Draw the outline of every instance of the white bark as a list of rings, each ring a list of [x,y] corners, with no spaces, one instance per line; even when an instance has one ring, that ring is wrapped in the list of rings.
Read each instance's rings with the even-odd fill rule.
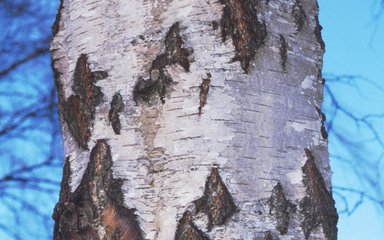
[[[276,230],[276,218],[269,213],[268,201],[275,185],[280,181],[287,199],[298,207],[300,200],[306,196],[302,168],[307,160],[304,149],[310,149],[329,189],[330,173],[327,151],[327,142],[321,136],[321,118],[315,108],[321,108],[323,86],[321,76],[323,50],[313,32],[316,27],[317,4],[315,0],[302,0],[301,4],[306,14],[304,27],[299,32],[291,13],[295,1],[275,0],[258,2],[258,18],[266,22],[267,34],[264,46],[258,49],[250,65],[248,74],[244,72],[239,61],[232,61],[236,51],[231,36],[223,43],[220,28],[214,29],[211,22],[222,19],[223,6],[220,1],[202,0],[158,0],[154,1],[114,0],[64,0],[59,30],[52,42],[54,68],[61,73],[58,82],[62,85],[61,92],[62,101],[73,94],[73,82],[75,66],[80,54],[86,54],[92,71],[107,71],[108,77],[96,83],[104,94],[102,103],[97,106],[88,148],[92,149],[98,139],[106,139],[111,149],[113,161],[113,176],[124,180],[123,189],[125,206],[135,208],[145,239],[173,239],[179,219],[188,208],[193,214],[194,224],[212,239],[262,239],[267,231],[282,239],[304,239],[300,223],[303,219],[298,210],[291,215],[287,234],[281,235]],[[164,105],[159,100],[156,104],[134,103],[133,90],[139,78],[149,79],[151,64],[164,50],[164,39],[170,27],[176,22],[180,23],[183,48],[193,48],[190,72],[185,71],[179,64],[170,64],[165,68],[176,84],[172,85],[173,91],[167,93]],[[207,216],[203,213],[195,213],[194,201],[202,197],[206,180],[214,166],[218,168],[222,179],[233,198],[238,211],[222,225],[207,229]],[[71,190],[75,190],[79,184],[89,161],[90,151],[80,148],[69,130],[66,122],[62,120],[65,154],[69,159],[71,170]],[[108,119],[111,101],[116,92],[121,94],[125,107],[120,115],[121,127],[120,135],[115,134]],[[209,93],[200,117],[198,113],[200,86],[207,73],[211,73]],[[286,70],[281,66],[280,35],[284,36],[287,46],[287,57]],[[320,224],[310,235],[309,239],[325,239],[322,228]]]

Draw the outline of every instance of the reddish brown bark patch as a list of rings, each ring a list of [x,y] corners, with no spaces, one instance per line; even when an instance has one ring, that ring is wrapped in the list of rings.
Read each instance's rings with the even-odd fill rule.
[[[222,18],[221,19],[221,28],[223,41],[225,41],[229,35],[231,36],[236,52],[236,54],[233,60],[236,61],[240,61],[241,67],[245,73],[248,73],[250,62],[259,48],[263,46],[265,40],[267,35],[266,24],[258,19],[257,12],[257,1],[251,0],[245,0],[241,1],[235,0],[219,0],[224,5]]]
[[[81,239],[100,239],[97,229],[104,227],[106,234],[103,239],[126,239],[139,240],[143,239],[142,234],[133,209],[129,209],[123,205],[123,194],[121,190],[122,181],[112,177],[112,163],[111,152],[109,146],[105,140],[99,140],[91,152],[90,161],[79,185],[75,192],[71,193],[69,187],[69,180],[70,172],[69,165],[65,165],[61,191],[59,203],[56,205],[53,217],[55,221],[54,236],[54,240]]]
[[[165,103],[165,97],[170,88],[173,83],[173,79],[166,73],[166,66],[174,64],[179,64],[187,72],[189,72],[190,66],[190,56],[193,50],[182,47],[184,42],[180,34],[180,27],[178,22],[174,23],[167,33],[164,41],[165,51],[156,57],[156,58],[152,63],[149,74],[151,78],[147,79],[140,77],[134,88],[133,96],[136,103],[145,102],[150,103],[159,97],[163,104]]]
[[[304,175],[303,182],[306,187],[306,197],[300,201],[300,213],[304,216],[301,225],[306,239],[308,239],[312,230],[320,224],[322,224],[326,239],[331,240],[337,240],[337,226],[338,218],[337,211],[335,207],[335,203],[330,192],[327,189],[323,178],[315,163],[313,155],[309,149],[304,149],[308,160],[302,168]]]
[[[121,95],[119,93],[115,93],[115,94],[112,99],[110,106],[109,116],[109,120],[115,133],[116,134],[120,134],[121,127],[121,123],[119,118],[119,114],[123,111],[124,105],[123,99]]]
[[[307,17],[306,16],[305,12],[301,4],[300,0],[296,0],[293,6],[292,11],[291,13],[294,19],[297,31],[299,32],[301,31],[303,27]]]
[[[291,203],[287,200],[284,194],[283,189],[280,183],[280,182],[273,188],[271,196],[269,199],[270,213],[271,214],[272,214],[275,218],[277,222],[276,230],[280,232],[280,234],[286,234],[288,230],[288,228],[290,217],[290,211],[292,207]]]
[[[207,214],[209,222],[208,223],[208,229],[212,229],[212,226],[222,225],[235,213],[237,209],[233,199],[227,188],[221,178],[218,171],[218,167],[212,167],[211,173],[208,177],[206,181],[204,193],[203,197],[195,201],[197,212],[203,212]]]
[[[94,86],[94,81],[105,78],[108,76],[106,72],[101,71],[95,72],[91,72],[87,61],[87,57],[85,54],[81,54],[77,62],[74,74],[73,94],[65,101],[63,109],[63,116],[72,135],[80,147],[86,150],[88,148],[87,144],[91,135],[91,128],[93,120],[94,120],[95,108],[101,101],[103,96],[100,87]]]
[[[208,236],[195,226],[193,222],[192,221],[192,217],[189,211],[186,211],[181,218],[178,223],[177,228],[175,235],[175,240],[209,240]]]
[[[201,116],[202,110],[207,101],[208,92],[209,92],[211,74],[209,73],[207,73],[207,78],[204,78],[202,84],[200,86],[200,92],[199,96],[200,104],[198,110],[199,116]]]

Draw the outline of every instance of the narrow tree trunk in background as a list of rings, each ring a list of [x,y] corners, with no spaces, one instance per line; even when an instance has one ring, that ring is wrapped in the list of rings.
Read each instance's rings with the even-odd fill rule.
[[[60,199],[53,216],[56,222],[54,232],[55,239],[190,239],[337,239],[337,215],[330,189],[330,172],[328,160],[326,135],[321,108],[323,86],[321,73],[324,44],[321,38],[316,0],[164,0],[154,1],[114,0],[63,0],[53,30],[52,55],[60,101],[60,112],[66,157]]]

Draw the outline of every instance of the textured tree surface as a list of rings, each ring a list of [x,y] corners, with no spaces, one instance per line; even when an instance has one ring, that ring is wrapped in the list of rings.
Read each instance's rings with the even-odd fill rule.
[[[330,172],[328,160],[326,132],[323,123],[325,117],[321,112],[323,82],[321,72],[324,49],[318,17],[317,0],[172,0],[150,1],[116,0],[63,0],[54,27],[54,37],[51,49],[56,81],[59,90],[60,110],[66,160],[61,195],[54,214],[56,239],[176,239],[181,240],[212,239],[337,239],[337,215],[330,189]]]

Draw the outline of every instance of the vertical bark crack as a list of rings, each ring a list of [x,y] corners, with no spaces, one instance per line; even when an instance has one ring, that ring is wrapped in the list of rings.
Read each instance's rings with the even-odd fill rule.
[[[322,112],[320,108],[316,107],[316,109],[318,113],[321,118],[321,127],[320,132],[322,136],[323,139],[326,140],[328,139],[328,134],[326,130],[325,124],[326,120],[326,115]]]
[[[300,0],[296,0],[293,6],[292,11],[291,13],[294,19],[297,31],[300,32],[302,29],[306,20],[306,15],[304,10],[301,4]]]
[[[60,29],[61,18],[61,14],[63,7],[63,0],[60,0],[60,2],[59,9],[58,9],[54,23],[52,26],[52,31],[54,37],[59,31]]]
[[[209,91],[211,74],[209,73],[207,73],[207,78],[203,78],[203,81],[201,85],[200,86],[200,92],[199,96],[200,104],[198,110],[199,116],[201,116],[202,110],[207,101],[208,93]]]
[[[203,212],[207,214],[209,222],[208,223],[208,229],[211,230],[212,226],[223,225],[237,210],[236,206],[232,197],[220,176],[219,172],[217,167],[212,167],[211,173],[208,177],[206,181],[204,193],[203,197],[195,201],[195,205],[198,212]]]
[[[263,46],[265,40],[267,35],[266,24],[258,19],[257,12],[257,1],[247,0],[240,1],[236,0],[219,0],[224,5],[222,18],[221,21],[221,28],[223,41],[227,40],[227,36],[231,36],[236,52],[236,54],[233,60],[236,61],[240,61],[241,67],[245,73],[248,73],[250,63],[259,48]]]
[[[177,22],[171,26],[164,40],[165,51],[156,57],[156,58],[152,63],[149,74],[151,78],[147,79],[140,77],[134,88],[133,96],[136,103],[145,102],[150,103],[157,98],[160,98],[163,104],[165,103],[165,97],[171,86],[174,83],[173,80],[166,71],[166,66],[174,64],[179,64],[188,73],[190,69],[190,57],[193,49],[183,48],[183,43],[184,43],[180,34],[180,24]]]
[[[90,162],[89,163],[78,188],[71,194],[69,184],[70,169],[68,159],[65,164],[59,203],[56,205],[53,217],[55,221],[54,236],[54,240],[81,239],[126,239],[139,240],[143,239],[142,234],[133,209],[125,207],[123,201],[123,194],[121,189],[122,181],[118,179],[113,179],[112,174],[112,160],[110,148],[105,140],[98,140],[91,152]],[[99,231],[100,227],[105,229],[105,234],[100,235]]]
[[[281,63],[283,70],[286,71],[286,66],[287,62],[288,54],[287,48],[288,46],[284,37],[281,33],[280,35],[279,44],[280,49],[279,54],[280,52]]]
[[[272,214],[275,218],[277,222],[276,230],[280,232],[280,234],[286,234],[288,230],[288,227],[290,218],[290,214],[291,204],[286,198],[284,194],[282,186],[279,181],[272,191],[271,197],[269,198],[270,214]]]
[[[109,116],[109,120],[115,133],[116,134],[120,134],[121,127],[121,123],[119,118],[119,114],[123,111],[124,105],[123,99],[120,93],[115,93],[115,94],[112,99],[110,106]]]
[[[103,95],[100,88],[94,85],[94,81],[108,77],[108,73],[101,71],[95,72],[91,72],[89,65],[87,61],[87,57],[85,54],[81,54],[77,61],[74,74],[73,94],[65,101],[63,109],[63,115],[65,120],[72,135],[80,147],[87,151],[88,147],[87,145],[91,134],[91,128],[94,118],[96,106],[101,102]]]
[[[317,40],[320,45],[321,49],[325,50],[325,44],[322,38],[321,32],[322,28],[321,24],[320,26],[318,15],[316,15],[315,18],[316,25],[314,29],[314,34]]]
[[[306,187],[307,196],[300,201],[300,213],[304,216],[301,225],[306,239],[308,239],[312,230],[320,224],[322,224],[325,237],[329,240],[337,240],[337,226],[338,218],[337,211],[334,205],[335,205],[332,195],[327,189],[323,178],[315,163],[313,155],[309,149],[305,149],[305,153],[307,157],[307,161],[302,169],[304,174],[303,182]]]
[[[193,222],[192,221],[192,217],[190,212],[186,211],[181,218],[178,223],[177,228],[175,235],[175,240],[209,240],[208,236],[195,226]]]

